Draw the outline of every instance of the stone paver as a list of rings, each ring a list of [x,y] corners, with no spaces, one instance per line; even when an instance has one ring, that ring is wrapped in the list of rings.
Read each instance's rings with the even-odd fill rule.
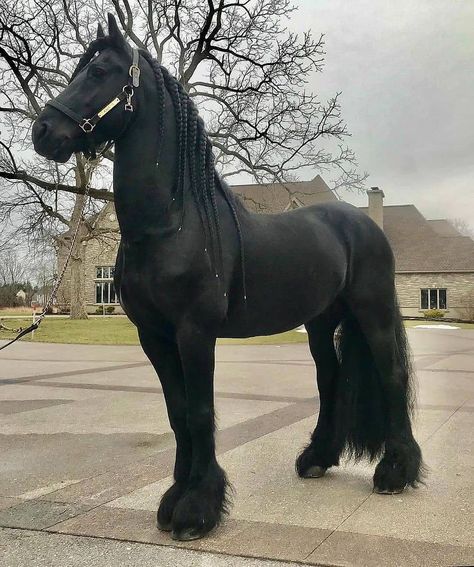
[[[296,563],[286,563],[211,553],[206,553],[170,547],[153,546],[130,542],[125,542],[54,534],[39,532],[0,529],[0,550],[8,550],[8,556],[3,558],[2,566],[7,567],[69,567],[195,567],[297,567]]]
[[[18,343],[0,354],[0,528],[0,553],[7,552],[7,566],[41,565],[152,565],[273,567],[271,560],[306,563],[314,565],[395,566],[474,565],[474,438],[474,331],[427,330],[409,330],[418,376],[418,413],[415,429],[430,471],[426,485],[390,498],[371,493],[374,463],[344,463],[319,480],[301,480],[294,473],[294,459],[315,425],[318,403],[315,395],[314,368],[306,345],[219,346],[217,351],[216,402],[219,419],[217,451],[235,489],[232,513],[212,535],[196,542],[178,543],[155,528],[155,511],[161,494],[170,484],[174,450],[160,385],[139,348]]]

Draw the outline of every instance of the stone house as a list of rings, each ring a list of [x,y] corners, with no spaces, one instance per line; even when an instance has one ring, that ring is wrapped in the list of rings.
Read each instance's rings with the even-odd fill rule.
[[[470,238],[462,235],[445,219],[427,220],[414,205],[382,206],[383,192],[375,188],[367,192],[369,197],[369,206],[366,210],[383,228],[393,249],[396,263],[396,287],[402,311],[405,316],[420,316],[429,309],[441,310],[448,318],[474,320],[474,241]]]
[[[84,296],[86,300],[86,308],[88,313],[105,313],[106,307],[113,307],[116,312],[122,312],[116,296],[113,284],[114,267],[120,239],[118,224],[113,203],[108,202],[100,212],[88,221],[96,228],[98,228],[99,237],[86,240],[82,243],[84,247],[83,256],[84,278]],[[67,309],[70,302],[70,270],[68,267],[57,295],[57,305],[59,309]],[[59,250],[58,257],[58,272],[60,272],[69,248],[63,245]]]
[[[383,206],[384,192],[377,188],[368,191],[368,207],[361,208],[383,228],[393,248],[396,262],[396,285],[402,312],[406,316],[421,316],[429,309],[440,309],[448,317],[464,319],[474,319],[474,240],[462,235],[446,220],[427,220],[414,205]],[[113,285],[113,271],[119,241],[118,227],[113,204],[107,203],[94,221],[103,229],[110,228],[111,234],[87,241],[84,258],[85,290],[87,309],[90,313],[103,311],[107,306],[114,306],[117,313],[121,311]],[[312,181],[262,185],[238,185],[231,187],[249,210],[259,213],[277,212],[338,199],[318,174]],[[58,298],[60,304],[68,304],[68,283],[67,276]],[[61,254],[58,259],[61,265]]]

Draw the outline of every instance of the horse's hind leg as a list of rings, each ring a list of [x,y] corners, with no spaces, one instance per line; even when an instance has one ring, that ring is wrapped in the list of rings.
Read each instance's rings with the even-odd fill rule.
[[[338,389],[339,365],[334,343],[334,332],[341,319],[339,310],[335,305],[331,308],[306,324],[311,352],[316,364],[317,372],[317,382],[320,400],[320,408],[317,425],[311,436],[310,442],[296,460],[296,469],[299,475],[304,478],[316,478],[324,475],[328,468],[339,463],[339,456],[343,448],[344,442],[337,433],[336,420],[336,401]]]
[[[385,414],[384,454],[375,471],[374,478],[374,491],[381,493],[399,493],[408,485],[415,486],[420,480],[423,469],[420,449],[412,434],[410,415],[411,403],[411,369],[407,339],[396,298],[392,279],[386,282],[379,280],[377,287],[361,285],[351,292],[350,306],[368,346],[380,385],[382,410]]]

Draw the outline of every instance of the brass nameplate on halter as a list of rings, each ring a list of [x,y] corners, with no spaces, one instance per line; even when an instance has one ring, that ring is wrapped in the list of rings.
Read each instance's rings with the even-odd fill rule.
[[[117,97],[114,99],[107,105],[96,114],[101,118],[111,110],[120,102],[120,99],[121,98]]]

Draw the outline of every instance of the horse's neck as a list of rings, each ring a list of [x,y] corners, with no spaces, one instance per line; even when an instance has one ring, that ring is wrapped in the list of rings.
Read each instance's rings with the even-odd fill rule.
[[[158,125],[156,117],[158,113],[155,81],[153,76],[147,76],[143,82],[143,89],[139,91],[138,109],[133,121],[123,137],[115,142],[116,154],[114,169],[114,186],[115,204],[122,237],[136,239],[148,234],[164,232],[175,223],[173,208],[173,190],[175,183],[176,144],[172,101],[166,95],[164,132],[160,154],[160,162],[157,166],[159,144]]]

